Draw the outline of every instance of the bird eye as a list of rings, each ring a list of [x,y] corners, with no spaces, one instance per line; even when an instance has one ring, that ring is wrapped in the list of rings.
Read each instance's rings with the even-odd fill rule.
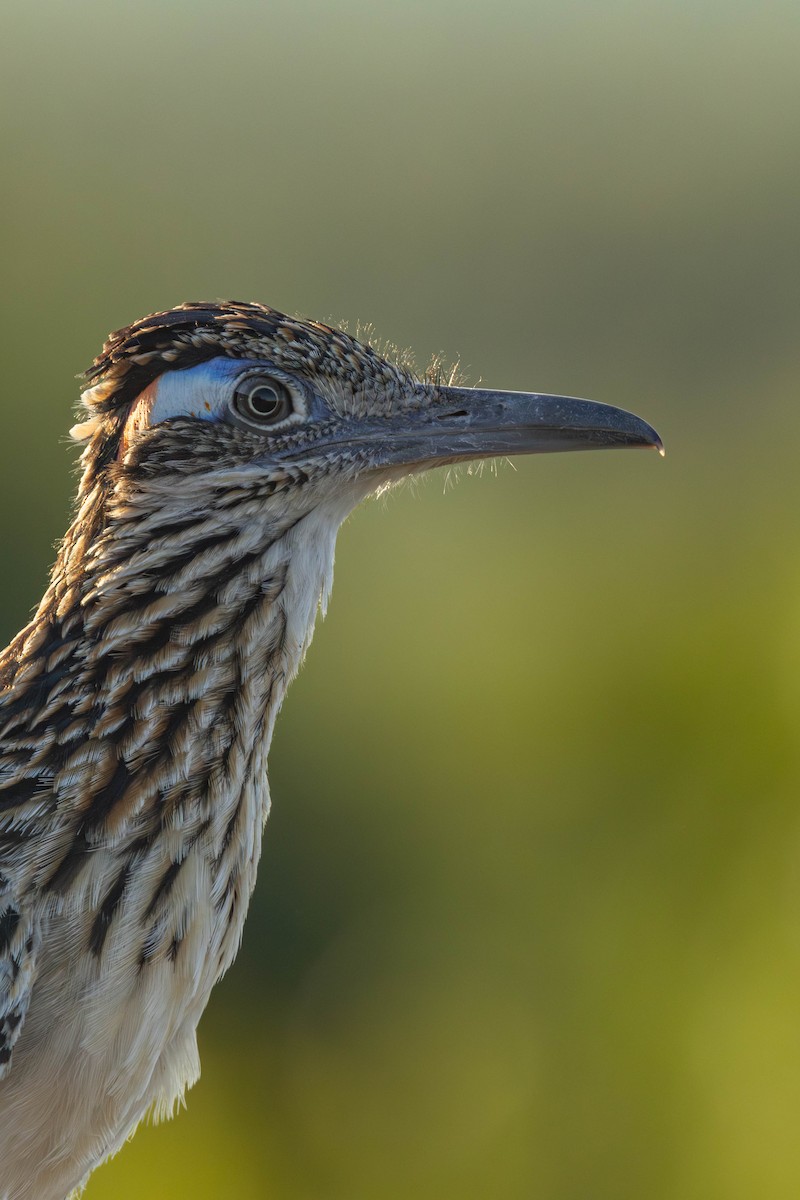
[[[260,428],[279,424],[292,415],[295,410],[292,392],[282,381],[271,377],[256,377],[241,382],[233,394],[232,406],[236,415],[249,425],[254,425]]]

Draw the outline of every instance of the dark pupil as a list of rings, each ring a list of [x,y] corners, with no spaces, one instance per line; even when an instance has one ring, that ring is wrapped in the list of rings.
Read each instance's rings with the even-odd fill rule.
[[[275,389],[267,386],[260,386],[252,391],[248,398],[250,407],[253,413],[261,417],[270,417],[276,414],[281,406],[282,401]]]

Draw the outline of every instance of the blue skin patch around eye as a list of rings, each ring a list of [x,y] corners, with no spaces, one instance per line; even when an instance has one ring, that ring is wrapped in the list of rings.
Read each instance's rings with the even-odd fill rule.
[[[280,379],[285,375],[270,364],[259,360],[241,360],[219,357],[188,369],[167,371],[156,381],[155,396],[149,415],[149,423],[151,427],[168,419],[181,416],[216,421],[225,419],[238,382],[244,378],[255,376],[262,372]],[[304,393],[297,381],[292,380],[293,386]]]

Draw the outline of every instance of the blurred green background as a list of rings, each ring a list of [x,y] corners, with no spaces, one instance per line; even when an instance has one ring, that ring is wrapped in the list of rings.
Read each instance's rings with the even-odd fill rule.
[[[214,995],[200,1031],[203,1077],[177,1122],[147,1130],[91,1180],[86,1200],[228,1197],[288,1200],[622,1200],[794,1198],[800,1193],[800,629],[798,338],[800,159],[800,11],[796,3],[574,1],[261,1],[11,2],[2,17],[2,437],[0,445],[2,636],[16,632],[40,594],[68,510],[74,453],[63,444],[80,371],[112,328],[185,299],[250,298],[329,321],[367,321],[399,345],[462,360],[470,383],[573,393],[634,408],[662,432],[669,455],[605,454],[523,460],[446,485],[442,473],[361,509],[341,532],[333,604],[278,724],[271,760],[273,808],[259,886],[238,964]]]

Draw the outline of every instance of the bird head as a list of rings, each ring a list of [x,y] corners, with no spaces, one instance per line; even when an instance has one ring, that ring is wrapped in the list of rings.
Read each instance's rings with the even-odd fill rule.
[[[338,523],[365,496],[407,475],[444,464],[506,455],[616,447],[662,447],[656,432],[639,418],[614,407],[566,397],[453,387],[432,378],[420,378],[343,332],[317,322],[300,320],[255,303],[188,304],[150,316],[112,335],[88,372],[83,400],[89,418],[73,428],[73,437],[85,441],[83,493],[99,487],[103,505],[165,506],[198,514],[225,495],[260,497],[263,515],[293,521],[323,505]]]

